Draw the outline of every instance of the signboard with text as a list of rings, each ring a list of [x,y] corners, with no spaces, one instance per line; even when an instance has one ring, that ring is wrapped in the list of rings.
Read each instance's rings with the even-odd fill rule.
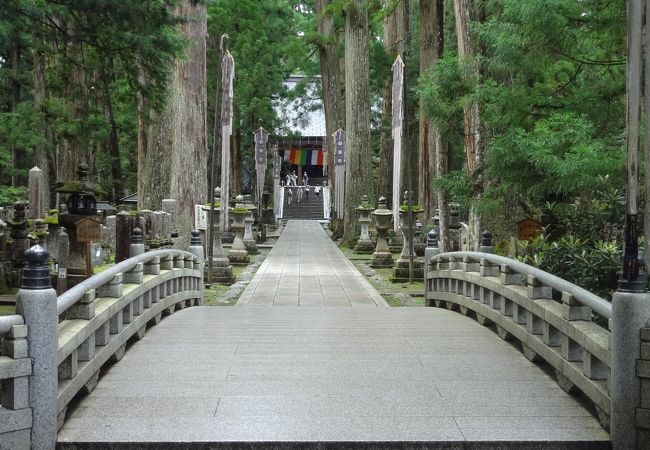
[[[531,218],[527,218],[517,223],[517,234],[518,240],[529,240],[533,239],[541,234],[542,226],[541,222]]]
[[[78,242],[96,242],[101,240],[101,223],[94,219],[90,218],[84,218],[75,223],[76,233],[76,237]]]

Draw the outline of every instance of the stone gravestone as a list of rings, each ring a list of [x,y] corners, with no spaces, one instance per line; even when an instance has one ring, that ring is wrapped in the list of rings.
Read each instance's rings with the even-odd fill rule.
[[[116,216],[116,232],[115,251],[116,253],[115,262],[118,263],[129,258],[133,218],[125,211],[120,211]]]
[[[116,236],[116,215],[112,215],[106,217],[104,226],[102,228],[102,238],[101,243],[104,248],[108,248],[110,252],[115,252]]]
[[[44,198],[43,185],[44,182],[43,177],[43,171],[36,166],[29,170],[28,182],[29,188],[29,218],[42,218],[45,212],[43,198]]]

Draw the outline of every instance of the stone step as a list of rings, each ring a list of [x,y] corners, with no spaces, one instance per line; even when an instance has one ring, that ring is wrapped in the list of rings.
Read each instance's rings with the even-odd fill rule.
[[[518,450],[523,449],[548,450],[611,450],[611,441],[542,441],[528,440],[524,442],[515,440],[485,441],[456,441],[452,440],[422,441],[306,441],[278,441],[232,441],[160,442],[109,442],[71,442],[58,442],[56,448],[60,450],[96,450],[109,448],[113,450],[191,450],[249,450],[253,448],[261,450],[379,450],[390,449],[413,450],[454,449],[463,450]]]

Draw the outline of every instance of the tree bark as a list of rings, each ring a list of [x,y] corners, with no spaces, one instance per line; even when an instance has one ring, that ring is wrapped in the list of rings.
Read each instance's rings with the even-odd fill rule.
[[[326,141],[328,173],[332,199],[337,188],[334,182],[334,142],[333,135],[336,130],[345,128],[344,74],[342,69],[343,59],[338,55],[336,46],[340,39],[340,34],[335,29],[332,14],[323,14],[323,9],[330,4],[332,0],[315,0],[315,7],[317,15],[317,30],[320,35],[318,43],[324,108],[326,128]],[[343,221],[332,218],[333,237],[337,238],[343,236]]]
[[[149,107],[147,98],[141,94],[138,94],[137,113],[137,177],[138,209],[145,209],[145,193],[148,188],[146,181],[147,154],[149,146],[148,122],[147,117],[149,111]],[[140,82],[145,85],[145,78],[143,72],[139,71]]]
[[[38,50],[34,50],[32,55],[33,71],[32,70],[34,107],[39,113],[43,112],[44,105],[47,93],[45,74],[45,61],[43,56]],[[50,186],[53,180],[50,180],[52,171],[50,169],[50,156],[44,142],[39,142],[35,147],[35,163],[43,172],[43,180],[42,211],[48,212],[51,207],[50,190]],[[48,136],[48,132],[45,128],[45,120],[39,122],[44,137]],[[58,208],[57,204],[54,208]]]
[[[469,225],[470,231],[470,244],[473,250],[478,250],[481,224],[481,219],[475,204],[482,199],[484,182],[478,169],[484,160],[484,145],[482,125],[478,103],[474,101],[464,109],[464,141],[468,173],[473,187],[472,192],[473,200],[470,209]],[[477,40],[471,29],[472,23],[482,21],[481,1],[477,0],[454,0],[458,53],[461,63],[465,67],[464,76],[473,84],[478,84],[480,80],[480,72],[477,57],[479,53],[479,48]]]
[[[207,190],[207,128],[206,105],[207,101],[206,72],[206,43],[207,29],[205,4],[191,0],[183,0],[176,6],[175,15],[190,18],[180,26],[182,35],[190,42],[184,59],[178,60],[175,64],[170,85],[170,99],[167,108],[160,116],[147,142],[149,146],[146,156],[145,184],[143,205],[150,209],[159,209],[163,198],[172,198],[178,201],[178,213],[174,219],[174,225],[179,230],[181,239],[180,245],[184,247],[189,243],[190,233],[194,226],[194,204],[205,203],[205,194]]]
[[[21,96],[20,71],[20,59],[21,51],[19,30],[15,30],[12,34],[12,38],[10,54],[10,61],[12,72],[11,79],[10,112],[16,112]],[[13,168],[19,167],[18,160],[18,155],[19,149],[12,147],[11,154]],[[12,188],[18,186],[18,181],[16,172],[13,172],[11,179]]]
[[[418,187],[418,202],[425,212],[424,218],[428,223],[434,215],[440,201],[440,192],[432,188],[432,179],[442,177],[447,171],[446,155],[445,142],[438,126],[431,118],[427,117],[425,102],[420,98],[419,111],[419,131],[418,154],[419,168]],[[444,45],[444,0],[420,0],[420,12],[419,16],[420,32],[419,40],[420,56],[420,64],[419,71],[421,75],[428,71],[434,70],[438,59],[442,57]]]
[[[243,180],[242,176],[241,135],[241,129],[239,126],[239,113],[237,112],[235,106],[235,113],[233,119],[234,124],[233,129],[233,133],[231,137],[231,162],[230,193],[232,198],[233,198],[242,193]]]
[[[369,34],[368,13],[363,0],[352,0],[346,9],[345,38],[346,136],[346,180],[344,208],[344,234],[343,238],[345,242],[352,242],[358,233],[358,222],[355,209],[360,204],[362,195],[367,194],[374,199],[374,195],[368,182],[371,177],[370,117],[369,64]]]
[[[122,170],[117,127],[113,111],[109,79],[113,76],[108,73],[110,69],[104,66],[101,72],[101,81],[103,90],[104,108],[104,114],[110,126],[110,132],[107,140],[107,144],[110,161],[113,186],[113,191],[109,196],[109,200],[117,201],[120,198],[124,197],[124,183]]]
[[[391,131],[392,107],[392,78],[388,78],[385,82],[383,89],[382,115],[383,119],[380,140],[379,194],[386,198],[388,207],[392,209],[393,169],[393,140]],[[408,1],[399,1],[384,20],[384,45],[386,53],[394,60],[399,53],[405,59],[408,30]],[[401,166],[402,180],[405,180],[404,170],[407,159],[405,153],[407,149],[403,143],[402,148]],[[384,0],[384,7],[390,6],[392,0]]]

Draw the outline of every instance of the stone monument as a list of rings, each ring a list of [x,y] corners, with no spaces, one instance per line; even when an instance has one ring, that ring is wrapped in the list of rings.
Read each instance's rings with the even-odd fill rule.
[[[221,190],[218,186],[215,190],[215,196],[213,200],[213,207],[208,204],[201,207],[208,215],[212,209],[213,213],[212,222],[213,243],[212,254],[212,261],[206,261],[205,268],[207,280],[223,284],[231,284],[235,282],[235,277],[233,273],[233,268],[228,257],[226,256],[222,245],[220,224],[221,200]],[[206,258],[209,257],[209,252],[206,251]],[[206,242],[206,249],[210,243]],[[211,269],[211,277],[209,272]]]
[[[354,248],[354,252],[360,254],[368,254],[373,253],[374,245],[370,237],[368,230],[371,220],[371,214],[374,208],[368,203],[368,195],[362,195],[362,203],[355,209],[358,213],[361,230],[360,237]]]
[[[388,246],[386,239],[386,235],[392,224],[392,211],[386,208],[386,200],[383,196],[379,198],[379,204],[377,209],[372,212],[375,223],[375,229],[378,235],[375,250],[369,266],[376,268],[392,268],[394,263],[393,258]]]
[[[235,207],[230,209],[230,215],[232,219],[231,229],[234,231],[235,235],[231,249],[228,257],[232,265],[246,265],[251,261],[243,241],[243,237],[245,226],[245,218],[249,215],[249,211],[243,202],[244,199],[242,195],[238,195],[235,200]]]

